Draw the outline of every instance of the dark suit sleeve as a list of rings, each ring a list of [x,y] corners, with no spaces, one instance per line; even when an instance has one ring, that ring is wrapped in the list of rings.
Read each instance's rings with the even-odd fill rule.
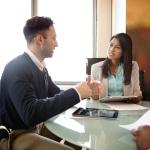
[[[56,94],[60,93],[61,91],[59,87],[57,85],[56,87],[56,83],[55,85],[51,78],[52,77],[48,76],[48,97],[51,97],[55,95]]]
[[[61,94],[56,94],[55,96],[45,99],[37,99],[35,98],[30,100],[30,101],[27,107],[27,101],[28,100],[24,100],[24,106],[26,106],[26,107],[23,108],[21,113],[22,115],[22,119],[24,119],[24,122],[29,126],[33,126],[37,124],[38,123],[45,121],[50,118],[66,110],[79,102],[79,97],[75,90],[73,88],[71,89],[70,89],[60,93]]]
[[[50,118],[62,112],[76,104],[80,101],[77,93],[73,88],[65,91],[58,94],[56,94],[52,97],[51,97],[44,99],[38,99],[35,94],[34,89],[30,83],[23,83],[25,82],[19,83],[12,84],[11,91],[10,89],[9,94],[13,103],[13,104],[22,120],[26,125],[30,127],[35,125],[38,123],[45,121]]]

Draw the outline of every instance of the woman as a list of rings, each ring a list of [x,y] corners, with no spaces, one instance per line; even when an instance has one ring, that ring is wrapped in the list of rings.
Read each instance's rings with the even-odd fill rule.
[[[125,33],[120,33],[115,35],[111,38],[110,43],[107,54],[107,58],[103,61],[92,65],[91,71],[91,75],[92,79],[101,81],[101,87],[99,95],[93,95],[92,99],[98,99],[109,95],[110,96],[129,96],[134,95],[132,96],[137,96],[136,102],[137,102],[142,98],[142,94],[140,89],[139,80],[139,68],[137,62],[133,61],[132,60],[132,41],[130,37],[130,36]]]

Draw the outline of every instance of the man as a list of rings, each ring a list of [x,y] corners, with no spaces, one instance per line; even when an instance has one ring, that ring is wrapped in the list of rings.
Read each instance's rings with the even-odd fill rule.
[[[2,75],[1,81],[0,110],[0,123],[13,130],[11,141],[12,145],[12,149],[17,149],[19,150],[28,148],[37,149],[35,150],[42,149],[46,150],[49,149],[71,149],[70,147],[64,146],[44,137],[45,136],[49,137],[42,132],[43,126],[41,123],[54,116],[62,112],[76,104],[82,99],[90,97],[92,94],[91,86],[85,82],[80,83],[75,86],[75,88],[72,88],[65,91],[62,91],[54,84],[45,67],[44,60],[46,58],[52,57],[55,47],[57,47],[56,35],[52,20],[47,17],[39,17],[37,16],[27,20],[23,30],[25,38],[27,42],[27,51],[13,60],[7,64]]]
[[[132,132],[132,133],[134,137],[135,142],[137,143],[138,150],[146,150],[150,149],[150,126],[146,125],[144,126],[142,126],[137,129],[137,130]]]

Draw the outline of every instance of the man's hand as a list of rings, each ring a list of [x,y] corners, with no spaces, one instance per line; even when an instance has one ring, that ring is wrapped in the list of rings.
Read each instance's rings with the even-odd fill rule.
[[[144,126],[139,127],[136,131],[132,131],[133,136],[135,141],[137,144],[138,150],[146,150],[150,149],[150,126],[146,125]],[[149,119],[148,117],[147,119]]]
[[[92,91],[90,87],[88,86],[87,82],[82,82],[78,84],[75,86],[76,89],[79,93],[81,97],[81,99],[88,98],[90,98],[92,95]]]

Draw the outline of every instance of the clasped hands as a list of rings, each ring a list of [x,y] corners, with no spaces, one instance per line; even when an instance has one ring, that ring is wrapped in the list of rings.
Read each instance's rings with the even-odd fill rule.
[[[99,95],[102,88],[102,83],[101,85],[100,81],[91,79],[91,76],[88,76],[86,79],[87,83],[90,88],[92,92],[91,98],[95,100],[98,100],[99,99]]]

